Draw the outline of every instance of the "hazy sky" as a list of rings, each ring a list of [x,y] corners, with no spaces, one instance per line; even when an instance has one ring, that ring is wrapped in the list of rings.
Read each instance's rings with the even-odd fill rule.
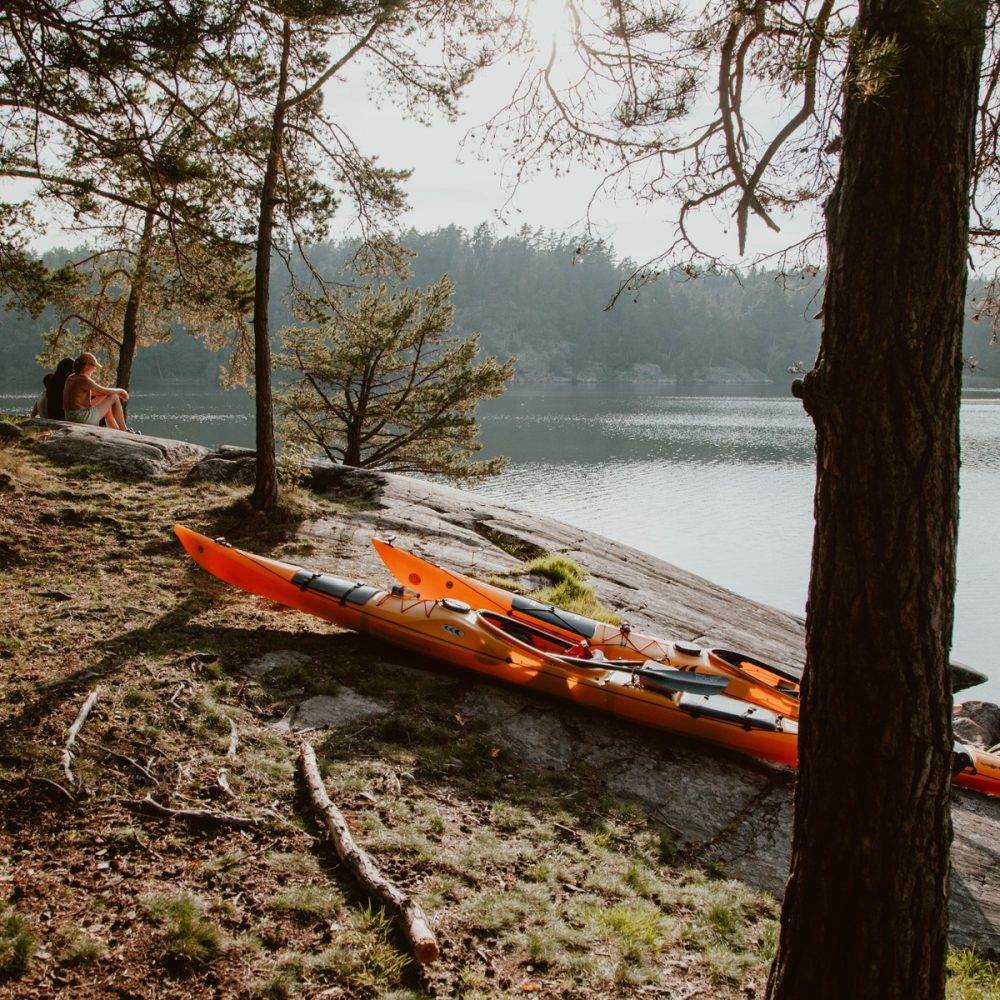
[[[411,207],[403,223],[425,232],[454,223],[470,230],[483,221],[492,223],[500,233],[515,233],[524,225],[545,227],[575,237],[583,233],[588,206],[602,175],[578,165],[557,177],[543,170],[513,193],[504,173],[503,150],[485,151],[471,143],[462,149],[462,138],[506,104],[529,57],[523,56],[483,71],[468,90],[457,122],[438,119],[432,126],[419,125],[396,111],[391,102],[379,109],[372,100],[367,83],[359,74],[333,80],[324,93],[324,104],[337,120],[344,124],[363,153],[378,156],[382,166],[414,170],[405,187]],[[673,240],[673,209],[669,203],[643,204],[607,197],[590,206],[593,231],[613,246],[619,258],[630,257],[639,265],[661,253]],[[535,31],[546,54],[553,40],[565,39],[561,0],[531,0]],[[709,248],[732,259],[736,253],[735,234],[725,219],[707,219],[696,228],[698,238]],[[752,218],[748,249],[754,254],[782,248],[804,233],[803,222],[775,236]],[[55,229],[37,244],[40,249],[77,241]],[[334,238],[352,232],[347,209],[331,228]],[[706,117],[715,113],[710,101],[705,108]]]
[[[472,143],[461,146],[468,131],[484,122],[507,102],[523,67],[507,64],[485,70],[470,88],[457,123],[441,120],[428,127],[406,120],[391,108],[374,108],[361,81],[335,82],[326,94],[326,104],[347,124],[363,152],[377,155],[384,166],[414,169],[406,190],[412,207],[404,222],[423,232],[453,223],[469,229],[484,221],[493,222],[499,231],[516,232],[522,225],[539,226],[578,235],[583,229],[588,204],[602,175],[578,165],[557,178],[545,170],[521,186],[509,203],[510,185],[505,181],[502,150],[486,154]],[[597,234],[613,245],[619,257],[630,257],[640,264],[663,251],[673,239],[672,206],[666,202],[650,205],[606,198],[590,208]],[[809,219],[785,221],[780,234],[773,234],[752,216],[748,249],[752,253],[771,252],[787,245],[806,233]],[[696,228],[697,236],[713,250],[733,259],[736,255],[735,228],[722,219],[702,219]],[[705,116],[714,114],[714,106],[706,105]]]
[[[362,84],[343,84],[354,105],[346,118],[362,152],[378,154],[382,166],[413,169],[413,174],[405,187],[411,207],[404,222],[419,230],[430,230],[454,223],[469,229],[484,221],[493,223],[500,232],[515,232],[525,224],[578,234],[582,230],[588,202],[601,177],[581,167],[558,179],[544,172],[522,185],[509,203],[510,185],[505,182],[502,151],[485,152],[471,143],[462,148],[462,141],[470,129],[482,123],[504,104],[516,80],[514,69],[500,65],[484,72],[471,88],[457,122],[439,121],[426,127],[397,115],[392,108],[374,108],[366,99]],[[619,255],[643,260],[657,253],[670,236],[665,212],[624,202],[599,207],[600,234],[613,243]],[[326,97],[330,106],[345,95],[335,84]]]

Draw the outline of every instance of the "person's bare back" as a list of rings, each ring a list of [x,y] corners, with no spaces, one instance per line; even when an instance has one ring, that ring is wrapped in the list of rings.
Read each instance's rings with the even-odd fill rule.
[[[64,410],[85,410],[91,406],[91,394],[100,392],[100,388],[96,382],[87,375],[79,374],[72,374],[67,378],[64,389]],[[107,393],[100,393],[103,397]]]

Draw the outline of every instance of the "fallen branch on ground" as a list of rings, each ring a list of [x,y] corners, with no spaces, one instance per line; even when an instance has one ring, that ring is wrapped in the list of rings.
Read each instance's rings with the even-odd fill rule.
[[[222,791],[231,798],[236,799],[237,797],[231,788],[228,781],[227,768],[221,768],[219,772],[217,782]]]
[[[211,810],[191,809],[174,809],[163,805],[148,795],[141,800],[119,799],[120,804],[134,811],[147,813],[162,818],[182,820],[195,823],[230,826],[238,828],[254,828],[262,826],[269,821],[264,817],[243,817]]]
[[[193,685],[190,685],[188,680],[184,680],[179,685],[172,696],[169,700],[169,704],[176,705],[176,700],[182,692],[190,687],[193,688]]]
[[[152,783],[156,785],[160,784],[159,780],[145,767],[133,758],[113,750],[101,744],[80,737],[79,741],[85,745],[98,749],[114,759],[120,760],[130,765]]]
[[[311,802],[323,821],[340,859],[367,892],[384,903],[400,917],[406,935],[412,945],[415,958],[420,963],[430,963],[438,957],[439,948],[430,924],[419,905],[382,876],[366,853],[355,842],[343,816],[328,796],[319,771],[313,747],[304,740],[300,746],[300,762]]]
[[[76,782],[71,770],[72,756],[71,749],[76,739],[96,701],[101,687],[95,686],[81,708],[74,722],[69,731],[68,737],[63,750],[62,756],[63,770],[70,785],[75,785]]]

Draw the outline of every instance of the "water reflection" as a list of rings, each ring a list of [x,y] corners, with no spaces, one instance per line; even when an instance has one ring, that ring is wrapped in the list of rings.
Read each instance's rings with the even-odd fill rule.
[[[670,392],[650,393],[625,387],[612,391],[557,387],[515,390],[480,409],[486,454],[510,454],[513,465],[499,478],[476,488],[484,495],[549,516],[649,552],[757,600],[797,613],[804,612],[813,534],[814,438],[812,427],[799,402],[786,396],[696,396]],[[1000,622],[994,608],[1000,558],[1000,533],[995,530],[996,500],[1000,492],[1000,398],[965,399],[961,410],[962,458],[957,598],[953,656],[998,677],[968,696],[1000,701],[1000,670],[994,671],[995,650],[1000,646]]]
[[[479,409],[482,438],[486,454],[510,454],[516,448],[516,461],[560,464],[577,462],[629,464],[653,461],[666,462],[782,464],[812,462],[813,451],[812,427],[798,402],[790,399],[705,398],[686,396],[660,396],[623,389],[610,396],[606,390],[552,387],[544,396],[535,390],[516,389]]]

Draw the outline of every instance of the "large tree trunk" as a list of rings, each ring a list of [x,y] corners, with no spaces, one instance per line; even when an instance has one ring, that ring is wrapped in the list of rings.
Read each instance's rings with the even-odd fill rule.
[[[255,510],[270,511],[277,507],[278,492],[271,371],[272,366],[269,327],[270,269],[275,208],[278,200],[278,186],[287,108],[288,69],[291,41],[291,28],[289,20],[285,18],[277,97],[273,114],[270,147],[262,186],[256,249],[253,329],[254,333],[256,433],[256,481],[250,504]]]
[[[919,4],[909,0],[862,0],[857,37],[867,39],[868,53],[854,51],[844,108],[842,168],[827,209],[829,261],[820,355],[799,389],[817,430],[816,530],[808,604],[807,649],[791,869],[782,915],[780,944],[767,989],[772,1000],[938,999],[944,995],[950,839],[950,694],[948,670],[955,578],[961,342],[975,104],[982,47],[984,4]],[[880,87],[866,68],[876,43],[895,40],[895,57],[883,61],[887,75]]]
[[[153,234],[156,218],[156,206],[150,205],[146,212],[143,229],[138,250],[136,264],[133,270],[130,290],[123,321],[122,340],[119,352],[115,385],[128,390],[135,355],[137,350],[139,317],[151,260]]]

